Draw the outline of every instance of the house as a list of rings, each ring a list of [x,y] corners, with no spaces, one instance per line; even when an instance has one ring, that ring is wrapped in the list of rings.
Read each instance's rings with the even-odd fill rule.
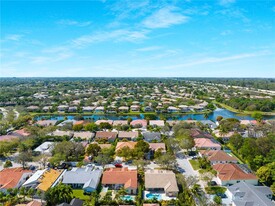
[[[14,135],[20,137],[28,137],[30,134],[27,130],[23,128],[23,129],[13,131],[10,135]]]
[[[111,126],[113,124],[113,120],[98,120],[94,123],[97,125],[100,125],[102,123],[109,123]]]
[[[77,112],[77,107],[75,106],[70,106],[72,107],[68,107],[68,112]]]
[[[238,160],[236,158],[229,155],[225,152],[222,150],[200,150],[199,152],[200,156],[205,156],[210,161],[211,165],[213,165],[219,163],[238,163]]]
[[[161,141],[161,133],[157,132],[143,132],[142,134],[144,138],[144,140],[148,142],[157,141],[157,142]]]
[[[233,135],[236,134],[238,134],[232,131],[224,134],[220,134],[222,133],[218,130],[216,130],[212,132],[214,133],[216,137],[221,138],[224,142],[228,142]]]
[[[48,169],[47,171],[43,173],[43,174],[39,179],[39,183],[36,189],[43,191],[41,192],[46,192],[49,188],[53,187],[60,182],[65,171],[64,170],[60,170]]]
[[[269,187],[263,186],[255,186],[246,182],[241,181],[241,182],[235,184],[231,186],[227,187],[226,195],[232,200],[232,205],[235,206],[244,206],[248,205],[255,206],[274,206],[274,203],[271,201],[272,197],[272,192]]]
[[[8,190],[6,189],[14,188],[18,188],[32,175],[32,171],[30,170],[26,170],[21,167],[18,167],[14,168],[6,168],[0,171],[0,191],[5,192]]]
[[[213,138],[213,136],[206,132],[204,132],[199,129],[192,128],[191,131],[191,135],[190,133],[191,137],[196,138]]]
[[[63,112],[68,110],[69,106],[65,105],[59,105],[57,108],[57,109],[59,112]]]
[[[137,139],[139,135],[138,131],[128,131],[130,132],[126,131],[119,131],[118,133],[118,137],[120,140],[124,139],[131,140],[135,140]]]
[[[151,112],[155,110],[150,106],[147,106],[145,107],[144,108],[144,112]]]
[[[135,120],[131,121],[130,125],[136,128],[146,128],[147,126],[147,121],[146,120],[142,120],[138,119],[139,120]]]
[[[100,131],[96,132],[95,140],[96,138],[96,140],[105,139],[109,141],[107,142],[114,142],[117,136],[117,132],[111,132],[103,131]]]
[[[85,112],[92,112],[95,108],[96,107],[88,106],[84,106],[83,108],[82,106],[82,111]]]
[[[45,127],[50,126],[54,126],[57,122],[57,120],[40,120],[38,121],[34,124]]]
[[[99,107],[96,107],[94,111],[97,112],[104,112],[105,110],[106,109],[102,106],[97,106]]]
[[[83,140],[91,140],[94,136],[95,134],[92,132],[86,131],[84,132],[74,132],[73,138],[74,137],[75,138],[79,138]]]
[[[176,197],[179,191],[177,184],[175,173],[171,171],[165,170],[149,170],[145,172],[145,190],[151,192],[165,193],[166,196],[171,197]]]
[[[42,109],[43,112],[48,112],[54,107],[50,106],[44,106]]]
[[[213,121],[209,120],[200,120],[200,122],[204,125],[208,126],[210,129],[214,129],[217,128],[216,122],[215,124]]]
[[[180,112],[179,111],[179,109],[173,106],[169,106],[167,109],[167,112],[172,113]]]
[[[151,159],[154,155],[154,154],[157,150],[161,150],[161,151],[163,154],[167,152],[166,151],[165,143],[149,143],[149,146],[150,150],[146,158],[149,159]]]
[[[27,180],[22,186],[28,188],[35,188],[39,185],[37,184],[40,184],[40,181],[39,181],[42,176],[47,170],[48,169],[43,169],[45,170],[38,170],[29,178]]]
[[[190,108],[186,105],[179,105],[178,108],[179,108],[181,112],[189,112],[190,110]]]
[[[154,127],[164,127],[165,125],[164,121],[162,120],[151,120],[149,121],[149,125],[150,125]]]
[[[108,169],[103,172],[102,183],[102,184],[104,187],[108,187],[110,189],[118,190],[122,187],[124,187],[126,190],[128,194],[135,194],[137,193],[138,183],[137,177],[138,175],[137,170],[131,170],[126,167],[122,168],[112,168]]]
[[[118,108],[119,112],[126,112],[126,114],[129,110],[129,107],[127,106],[121,106]]]
[[[42,143],[42,144],[33,150],[36,152],[38,152],[42,154],[51,155],[52,150],[54,145],[54,142],[46,142]]]
[[[63,203],[56,206],[83,206],[83,201],[77,198],[73,198],[70,203],[71,204],[65,203]]]
[[[223,186],[230,185],[243,181],[247,182],[253,185],[257,185],[258,183],[258,178],[253,174],[243,170],[240,166],[240,165],[229,163],[231,164],[219,164],[221,163],[213,165],[213,168],[216,172],[217,170],[217,183]]]
[[[42,206],[43,205],[41,201],[34,200],[30,202],[25,205],[26,206]]]
[[[181,121],[175,120],[168,120],[166,121],[170,127],[172,127],[180,122]]]
[[[203,150],[221,150],[221,145],[219,143],[215,142],[214,141],[214,140],[206,138],[196,138],[194,139],[195,143],[195,147],[198,149]]]
[[[140,106],[138,105],[131,105],[131,108],[130,106],[131,111],[140,111]]]
[[[134,149],[134,148],[137,143],[138,142],[127,141],[129,142],[117,142],[116,149],[115,150],[116,152],[123,148],[124,147],[129,147],[129,149]]]
[[[90,193],[96,190],[100,181],[101,176],[102,174],[102,170],[97,169],[95,170],[91,167],[87,167],[83,168],[73,168],[72,170],[64,172],[62,183],[68,185],[69,185],[74,189],[83,189],[84,191],[85,192]]]
[[[37,106],[30,106],[26,108],[29,112],[33,112],[38,111],[41,109]]]
[[[69,131],[65,131],[58,130],[54,131],[48,135],[53,136],[60,136],[58,137],[68,136],[69,138],[73,137],[73,132]]]
[[[57,126],[62,127],[66,125],[73,125],[76,121],[77,120],[69,119],[67,120],[66,120],[58,124]]]
[[[3,141],[10,141],[19,139],[19,137],[15,135],[1,135],[0,138],[0,142]]]
[[[124,125],[128,125],[128,121],[126,120],[114,120],[113,122],[113,126],[117,126],[122,125],[120,126]]]

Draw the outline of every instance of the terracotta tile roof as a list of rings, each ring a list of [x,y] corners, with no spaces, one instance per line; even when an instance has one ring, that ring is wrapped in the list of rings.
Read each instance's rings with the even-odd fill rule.
[[[119,131],[118,136],[118,138],[122,138],[120,139],[127,138],[137,138],[138,136],[138,131],[128,131],[130,132],[126,131]]]
[[[195,143],[195,147],[202,148],[214,148],[221,149],[221,145],[212,141],[212,140],[205,138],[196,138],[194,139]]]
[[[30,202],[25,206],[42,206],[42,203],[38,201],[35,200]]]
[[[137,188],[138,184],[137,179],[137,170],[128,170],[128,168],[112,168],[103,172],[102,183],[103,184],[124,184],[124,187],[127,188]]]
[[[230,162],[230,161],[234,162],[238,160],[236,158],[229,155],[223,151],[221,150],[202,150],[200,151],[201,155],[206,156],[207,156],[209,161],[225,161]]]
[[[21,167],[17,167],[19,168],[7,168],[0,171],[0,189],[4,189],[15,188],[19,182],[23,175],[23,174],[28,173],[29,173],[30,176],[32,173],[32,171],[30,170],[25,170]]]
[[[194,138],[213,138],[211,135],[198,129],[191,129],[191,136]]]
[[[102,123],[109,123],[111,126],[113,124],[113,120],[97,120],[95,123],[95,124],[100,125]]]
[[[58,178],[62,173],[62,171],[55,170],[53,169],[49,169],[51,170],[47,171],[43,174],[41,180],[40,178],[40,183],[37,187],[37,189],[39,189],[43,191],[47,191],[53,184]]]
[[[137,143],[138,142],[133,142],[127,141],[129,142],[117,142],[117,143],[115,151],[117,151],[124,147],[130,147],[128,148],[133,149]]]
[[[213,166],[213,169],[217,171],[218,172],[218,176],[222,181],[237,180],[243,180],[258,179],[254,174],[250,173],[246,173],[235,164],[217,164]]]
[[[25,137],[30,135],[30,133],[25,130],[27,129],[22,128],[24,129],[16,130],[13,132],[14,135],[25,136]]]
[[[117,132],[109,132],[103,131],[100,131],[96,132],[96,138],[102,138],[111,139],[115,139],[117,135]]]
[[[113,126],[122,125],[128,125],[128,121],[126,120],[114,120],[113,122]]]
[[[10,141],[20,138],[18,136],[14,135],[3,135],[1,136],[0,137],[0,141]]]
[[[149,145],[150,149],[155,151],[159,149],[162,149],[163,152],[167,151],[166,150],[165,143],[149,143]]]
[[[134,120],[129,124],[134,125],[139,125],[139,124],[143,126],[144,127],[148,126],[147,125],[147,121],[145,120]]]

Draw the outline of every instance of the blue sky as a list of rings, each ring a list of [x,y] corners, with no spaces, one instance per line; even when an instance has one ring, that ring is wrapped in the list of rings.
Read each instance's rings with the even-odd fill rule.
[[[0,77],[59,77],[63,76],[74,77],[86,76],[93,77],[275,77],[275,1],[271,0],[252,1],[248,0],[189,0],[153,1],[145,0],[59,1],[42,1],[38,0],[28,1],[22,1],[1,0],[1,34]]]

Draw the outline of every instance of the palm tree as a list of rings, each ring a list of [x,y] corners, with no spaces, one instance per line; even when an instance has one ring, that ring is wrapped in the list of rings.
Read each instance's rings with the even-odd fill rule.
[[[30,188],[27,193],[28,193],[28,194],[32,199],[33,201],[33,197],[35,194],[35,190],[32,188]]]
[[[209,118],[209,113],[204,113],[204,118],[207,119]]]
[[[21,187],[19,191],[19,194],[23,196],[25,202],[25,196],[26,196],[28,191],[27,191],[25,187]]]

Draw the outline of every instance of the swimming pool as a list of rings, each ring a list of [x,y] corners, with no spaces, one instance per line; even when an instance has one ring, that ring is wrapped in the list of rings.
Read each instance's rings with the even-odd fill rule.
[[[146,198],[149,199],[155,199],[160,200],[161,199],[161,195],[156,193],[148,193],[147,195],[146,193]]]
[[[127,201],[134,201],[134,197],[129,195],[124,195],[126,196],[122,196],[121,199]]]

